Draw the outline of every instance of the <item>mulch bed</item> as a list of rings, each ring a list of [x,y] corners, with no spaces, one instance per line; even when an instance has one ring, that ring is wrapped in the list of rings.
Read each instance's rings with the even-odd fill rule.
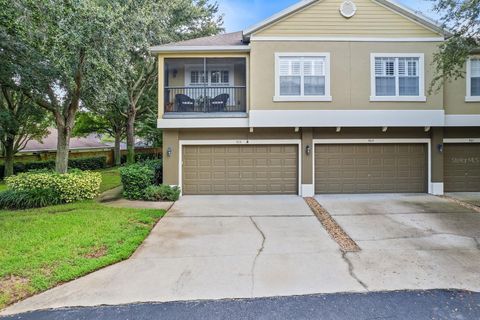
[[[340,247],[343,252],[357,252],[361,250],[361,249],[356,243],[338,224],[333,217],[329,214],[327,210],[318,203],[315,198],[308,197],[304,199],[313,212],[326,230],[329,234],[337,243]]]

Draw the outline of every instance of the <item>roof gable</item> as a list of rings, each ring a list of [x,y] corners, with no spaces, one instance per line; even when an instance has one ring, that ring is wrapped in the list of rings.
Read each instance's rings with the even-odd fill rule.
[[[445,32],[435,22],[389,0],[353,0],[357,7],[357,13],[352,17],[347,19],[340,14],[340,6],[344,0],[303,0],[295,5],[246,30],[244,33],[247,38],[251,36],[307,36],[329,36],[336,37],[340,36],[359,37],[400,38],[423,37],[428,38],[444,36]]]

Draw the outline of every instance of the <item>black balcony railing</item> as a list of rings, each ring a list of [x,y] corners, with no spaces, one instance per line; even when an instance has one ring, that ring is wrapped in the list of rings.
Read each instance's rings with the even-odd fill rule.
[[[190,112],[209,113],[232,112],[246,112],[246,87],[242,86],[231,86],[227,87],[213,86],[205,87],[200,86],[196,87],[165,87],[165,113],[186,113]]]

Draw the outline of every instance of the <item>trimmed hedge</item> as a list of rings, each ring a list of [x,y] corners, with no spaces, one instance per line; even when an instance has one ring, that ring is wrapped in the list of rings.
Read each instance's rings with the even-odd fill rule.
[[[162,201],[177,201],[180,194],[180,188],[172,188],[169,186],[162,185],[163,181],[162,170],[162,160],[147,160],[147,161],[134,164],[120,169],[120,173],[124,191],[123,196],[128,199],[133,200]]]
[[[107,157],[103,156],[98,157],[78,158],[69,159],[69,169],[92,170],[96,170],[103,169],[107,167]],[[14,172],[15,174],[38,170],[55,170],[55,160],[50,160],[48,161],[39,161],[23,163],[14,163]],[[0,163],[0,178],[4,178],[4,165]]]
[[[63,203],[54,190],[50,189],[33,189],[31,190],[25,190],[21,191],[11,190],[7,190],[3,192],[0,192],[0,210],[4,209],[13,210],[23,210],[27,209],[38,208],[55,205]]]
[[[176,187],[172,187],[168,185],[153,185],[146,188],[144,194],[144,200],[151,201],[177,201],[179,198],[181,193],[180,188]]]
[[[100,173],[94,172],[73,170],[66,174],[61,174],[50,172],[35,172],[23,173],[7,178],[6,182],[9,189],[19,192],[31,192],[41,190],[51,190],[51,196],[58,200],[59,203],[69,203],[77,201],[93,199],[97,197],[99,193],[102,178]]]

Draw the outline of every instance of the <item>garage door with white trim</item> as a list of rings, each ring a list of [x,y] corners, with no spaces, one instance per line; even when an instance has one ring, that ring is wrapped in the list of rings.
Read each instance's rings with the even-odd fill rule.
[[[423,193],[427,191],[427,144],[317,144],[315,148],[315,190],[316,194],[329,193]]]
[[[188,195],[273,194],[298,194],[298,145],[205,145],[191,146],[183,146],[183,171],[182,175],[183,185],[183,194]]]
[[[449,143],[444,145],[444,187],[446,192],[480,192],[480,144],[476,143],[454,144]]]

